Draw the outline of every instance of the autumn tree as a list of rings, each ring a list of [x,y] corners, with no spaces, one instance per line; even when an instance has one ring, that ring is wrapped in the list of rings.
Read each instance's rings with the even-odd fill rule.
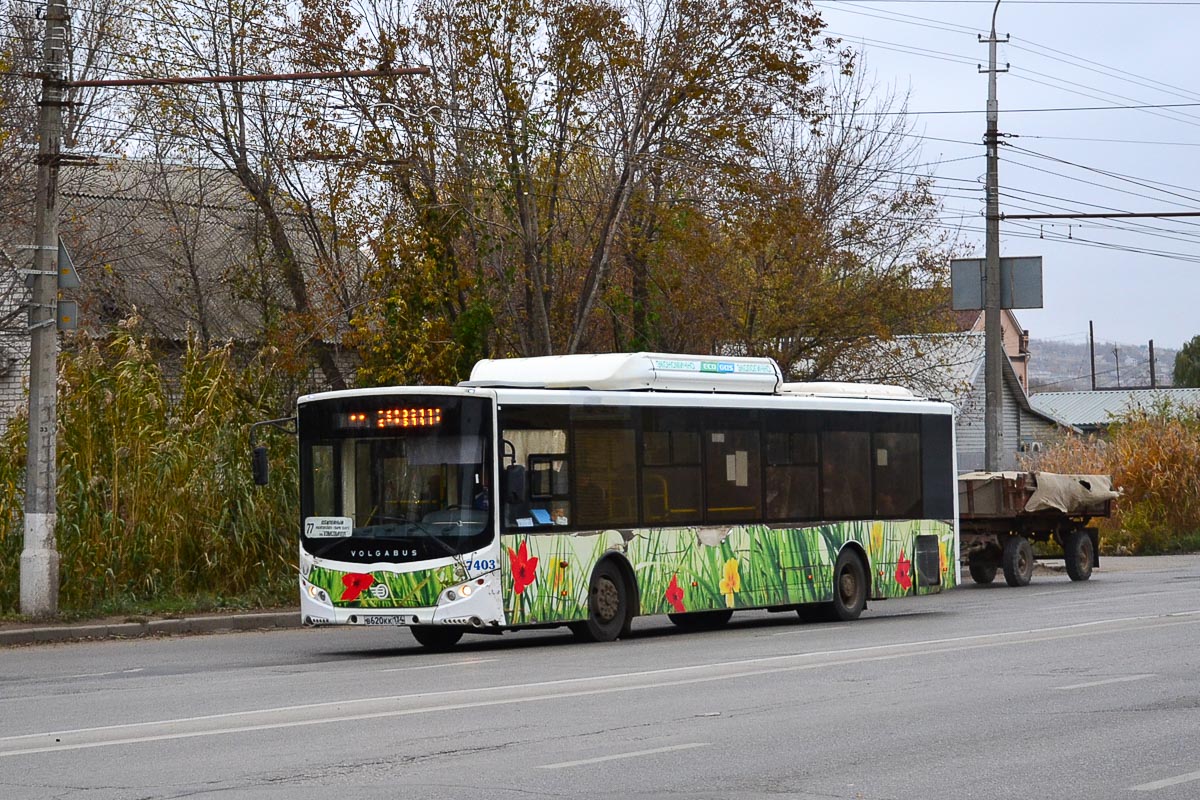
[[[904,369],[922,370],[915,358],[879,358],[878,342],[899,334],[947,330],[947,298],[941,290],[952,242],[938,224],[939,203],[916,165],[918,155],[899,103],[887,96],[873,98],[862,74],[842,71],[829,75],[823,110],[807,119],[779,116],[765,120],[754,133],[752,157],[695,177],[692,165],[669,164],[647,191],[646,209],[636,203],[621,244],[630,267],[625,277],[630,309],[626,324],[633,340],[650,349],[714,349],[773,356],[796,378],[898,379]]]
[[[868,362],[875,360],[875,341],[906,333],[948,330],[947,299],[941,288],[946,281],[951,241],[938,225],[939,202],[932,190],[932,181],[917,170],[919,151],[910,137],[902,106],[891,96],[873,97],[862,73],[832,77],[825,112],[810,129],[769,131],[760,180],[752,182],[727,225],[736,250],[724,261],[727,290],[720,303],[730,322],[731,340],[744,351],[774,356],[791,375],[805,379],[873,377]]]
[[[399,218],[410,227],[398,252],[419,263],[426,277],[415,284],[444,289],[413,298],[410,284],[396,285],[392,308],[407,308],[413,323],[444,314],[453,333],[460,314],[496,321],[492,341],[474,348],[529,356],[610,348],[612,341],[605,315],[618,247],[632,207],[664,160],[697,160],[710,166],[745,157],[757,119],[774,110],[804,116],[820,94],[811,84],[814,65],[829,52],[817,39],[822,23],[808,3],[778,1],[746,3],[660,1],[630,4],[566,0],[424,0],[406,15],[399,5],[377,4],[369,29],[377,30],[385,61],[429,64],[430,80],[395,86],[391,95],[359,98],[361,115],[406,163],[396,171],[395,183],[407,206]]]
[[[343,171],[323,157],[344,155],[345,131],[326,123],[330,95],[326,87],[290,82],[282,83],[171,85],[148,94],[142,110],[144,122],[174,139],[180,153],[234,175],[260,216],[270,275],[261,281],[249,274],[247,284],[260,286],[265,301],[279,304],[266,334],[277,346],[316,360],[329,387],[344,387],[345,378],[332,350],[360,302],[367,260],[362,246],[370,214],[358,209],[354,189],[346,190]],[[300,57],[294,44],[300,34],[286,4],[268,0],[232,5],[214,0],[186,3],[158,0],[142,34],[153,54],[137,62],[147,76],[162,72],[154,54],[172,53],[171,71],[213,76],[295,72]],[[273,292],[276,283],[284,293]]]
[[[1176,387],[1200,387],[1200,334],[1186,343],[1176,355],[1173,370],[1173,382]]]

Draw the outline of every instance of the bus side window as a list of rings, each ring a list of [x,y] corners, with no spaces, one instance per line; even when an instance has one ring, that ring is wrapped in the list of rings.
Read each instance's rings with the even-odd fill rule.
[[[819,462],[817,436],[814,432],[792,431],[771,431],[767,433],[766,456],[766,517],[772,521],[817,519],[820,515]]]
[[[647,523],[698,524],[702,522],[701,489],[703,483],[700,455],[700,433],[695,430],[646,430],[643,435],[642,462],[642,506],[643,520]],[[671,422],[683,424],[669,418],[658,424],[664,427]]]
[[[822,516],[833,519],[867,519],[872,515],[870,434],[865,431],[829,430],[822,433],[821,440],[822,472]]]
[[[567,524],[568,514],[565,498],[566,473],[556,476],[556,466],[560,472],[570,460],[567,450],[567,406],[510,406],[502,410],[501,435],[504,467],[501,473],[500,499],[502,524],[507,531]]]

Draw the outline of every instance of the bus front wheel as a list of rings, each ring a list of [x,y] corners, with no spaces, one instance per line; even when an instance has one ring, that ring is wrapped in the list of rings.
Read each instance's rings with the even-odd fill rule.
[[[586,621],[574,623],[570,626],[573,633],[579,638],[587,641],[600,642],[612,641],[628,633],[632,621],[631,594],[629,585],[619,566],[612,559],[601,561],[593,571],[589,586],[588,616]]]
[[[461,639],[464,633],[464,629],[456,626],[423,625],[410,627],[411,633],[418,643],[428,649],[437,651],[450,649]]]
[[[839,555],[834,567],[832,580],[833,598],[832,602],[824,603],[814,608],[803,606],[798,607],[797,611],[802,620],[843,621],[851,621],[857,619],[865,608],[868,588],[866,573],[863,563],[853,551],[845,548]]]

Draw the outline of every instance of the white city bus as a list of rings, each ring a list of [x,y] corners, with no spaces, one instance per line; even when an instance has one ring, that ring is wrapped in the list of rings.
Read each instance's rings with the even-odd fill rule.
[[[932,593],[957,584],[959,555],[951,406],[916,398],[903,389],[875,385],[786,383],[771,359],[637,353],[481,361],[460,386],[358,389],[307,395],[298,401],[301,614],[306,625],[404,625],[426,647],[450,647],[466,633],[497,633],[522,627],[567,625],[582,640],[612,640],[627,633],[634,616],[663,614],[682,627],[718,627],[739,609],[797,610],[802,616],[854,620],[869,600]]]

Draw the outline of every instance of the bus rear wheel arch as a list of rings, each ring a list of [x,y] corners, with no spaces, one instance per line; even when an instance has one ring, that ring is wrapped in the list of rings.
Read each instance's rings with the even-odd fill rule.
[[[570,628],[578,639],[595,642],[608,642],[628,635],[637,607],[636,584],[632,578],[632,572],[620,557],[611,556],[603,559],[594,568],[589,582],[588,597],[588,615],[586,620],[569,624]]]

